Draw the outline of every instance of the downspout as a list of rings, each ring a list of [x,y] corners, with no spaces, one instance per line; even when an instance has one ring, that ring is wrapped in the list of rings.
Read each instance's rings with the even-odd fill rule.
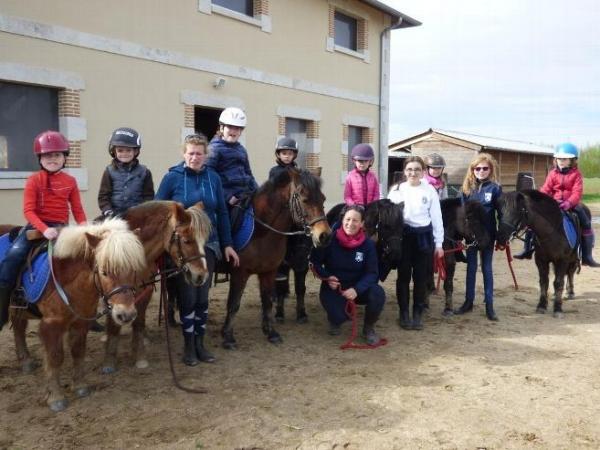
[[[388,150],[389,128],[389,101],[390,63],[390,47],[391,31],[400,27],[403,21],[403,17],[398,17],[398,21],[383,30],[380,34],[380,74],[379,97],[379,114],[378,137],[379,141],[378,176],[380,184],[380,190],[384,199],[387,195],[388,181]]]

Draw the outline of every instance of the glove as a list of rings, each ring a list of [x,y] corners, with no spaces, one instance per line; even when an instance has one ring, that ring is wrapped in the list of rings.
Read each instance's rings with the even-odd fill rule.
[[[109,209],[110,210],[106,210],[102,213],[105,218],[110,218],[114,217],[114,213],[113,210]]]
[[[559,205],[560,209],[565,211],[570,210],[572,206],[570,202],[568,201],[563,201],[559,203]]]

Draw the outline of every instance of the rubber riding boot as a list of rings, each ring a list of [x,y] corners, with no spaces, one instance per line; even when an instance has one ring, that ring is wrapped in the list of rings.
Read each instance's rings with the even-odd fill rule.
[[[10,295],[12,290],[11,287],[4,285],[0,285],[0,330],[2,330],[3,326],[8,322],[9,318],[9,313]]]
[[[422,330],[423,328],[422,315],[422,307],[417,306],[413,305],[413,317],[411,329],[414,330]]]
[[[330,323],[329,324],[328,334],[331,336],[337,336],[341,334],[341,326],[336,324]]]
[[[195,337],[193,333],[184,333],[184,350],[183,361],[185,365],[192,366],[196,366],[199,362],[197,358],[195,344]]]
[[[454,314],[457,315],[462,315],[466,313],[472,312],[473,308],[473,301],[464,300],[466,301],[459,308],[454,310]]]
[[[600,267],[600,264],[594,261],[592,254],[592,250],[594,246],[594,236],[592,231],[591,234],[585,235],[582,236],[582,264],[591,267]]]
[[[487,302],[485,303],[486,313],[486,317],[491,321],[497,321],[499,320],[494,310],[492,302]]]
[[[214,363],[216,359],[213,354],[208,351],[204,346],[204,336],[200,335],[195,335],[195,343],[196,355],[199,361],[207,363]]]
[[[373,314],[372,312],[366,311],[365,314],[363,329],[363,335],[368,345],[375,345],[380,342],[380,338],[375,331],[375,324],[379,318],[379,314]]]
[[[401,287],[397,286],[396,292],[399,309],[399,324],[402,329],[409,330],[412,328],[409,311],[409,302],[407,289],[404,289],[405,286]]]
[[[524,242],[524,247],[521,253],[513,255],[513,258],[521,260],[526,259],[531,259],[534,252],[533,237],[533,231],[529,230],[525,233]]]

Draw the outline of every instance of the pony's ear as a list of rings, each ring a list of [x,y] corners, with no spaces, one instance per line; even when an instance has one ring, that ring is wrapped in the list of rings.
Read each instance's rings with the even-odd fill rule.
[[[186,214],[184,207],[181,203],[177,202],[176,202],[175,206],[175,210],[173,216],[175,220],[176,224],[178,224],[185,223],[189,221],[189,219]]]
[[[94,235],[87,232],[85,233],[86,239],[90,247],[95,249],[98,246],[102,239],[95,235]]]
[[[189,208],[191,209],[192,208],[196,210],[203,211],[204,209],[204,203],[201,201],[198,202]]]

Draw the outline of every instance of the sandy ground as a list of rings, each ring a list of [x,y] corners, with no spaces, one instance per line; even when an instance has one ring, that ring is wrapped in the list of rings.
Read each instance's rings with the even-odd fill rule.
[[[55,414],[46,407],[42,368],[29,375],[22,375],[15,361],[12,333],[5,329],[0,336],[0,448],[99,448],[350,449],[427,448],[437,449],[574,448],[600,448],[600,304],[600,270],[585,268],[576,278],[576,299],[565,302],[563,320],[534,313],[538,298],[537,275],[533,262],[514,261],[520,289],[515,292],[504,255],[495,253],[496,309],[501,322],[492,323],[485,319],[481,296],[481,278],[477,279],[479,297],[474,313],[449,319],[441,318],[442,298],[435,295],[422,332],[402,330],[397,325],[397,307],[393,296],[395,273],[384,283],[389,300],[377,330],[390,341],[387,346],[374,350],[338,350],[350,330],[335,338],[327,335],[325,315],[317,301],[317,282],[310,277],[307,299],[309,323],[300,326],[293,321],[294,301],[288,302],[286,323],[277,327],[285,339],[283,345],[268,344],[259,327],[260,308],[255,281],[250,284],[236,322],[237,351],[220,349],[219,329],[224,317],[226,286],[213,288],[209,328],[210,346],[218,358],[217,364],[189,368],[180,363],[181,347],[179,332],[173,345],[179,375],[184,385],[209,388],[206,395],[187,394],[173,387],[168,367],[164,330],[156,325],[157,303],[152,304],[148,333],[151,367],[141,371],[130,363],[128,342],[122,342],[119,371],[113,376],[98,373],[104,347],[98,334],[90,334],[86,367],[93,394],[81,400],[69,394],[70,406],[66,412]],[[457,269],[455,305],[460,305],[464,295],[464,264]],[[34,354],[42,357],[35,323],[27,337]],[[70,361],[68,356],[63,381],[69,385]]]

